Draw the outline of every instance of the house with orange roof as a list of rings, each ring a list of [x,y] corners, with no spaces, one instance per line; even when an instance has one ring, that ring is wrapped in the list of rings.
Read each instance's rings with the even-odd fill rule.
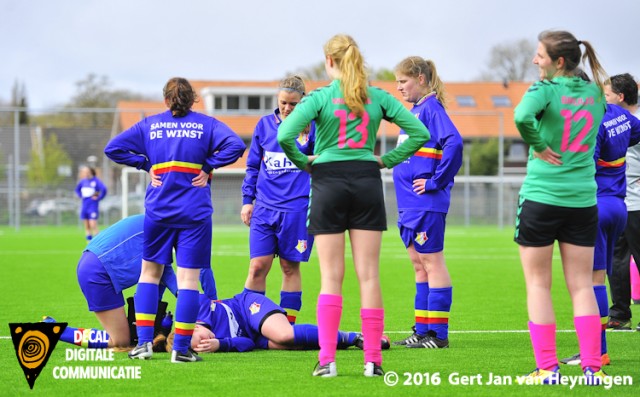
[[[453,83],[445,83],[447,101],[446,105],[449,115],[465,140],[494,138],[502,136],[506,140],[518,142],[514,147],[523,153],[524,151],[519,134],[513,122],[513,110],[531,83],[525,82],[510,82],[506,84],[495,82],[471,82]],[[272,112],[277,107],[276,98],[278,81],[199,81],[190,81],[201,100],[194,105],[194,110],[211,115],[225,123],[249,145],[254,128],[261,117]],[[118,126],[111,134],[116,134],[130,127],[143,117],[166,110],[163,102],[139,102],[123,101],[118,104]],[[381,149],[394,146],[399,130],[394,124],[383,122],[379,132]],[[396,82],[380,81],[373,81],[372,85],[379,87],[389,92],[402,102],[403,100],[396,88]],[[324,86],[329,81],[306,81],[308,91]],[[241,159],[229,168],[245,168],[245,159]],[[410,104],[404,103],[409,108]]]

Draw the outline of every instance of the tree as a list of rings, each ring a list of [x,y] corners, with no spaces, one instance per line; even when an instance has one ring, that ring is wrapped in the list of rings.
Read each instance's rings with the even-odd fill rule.
[[[34,148],[31,153],[31,159],[28,165],[27,178],[30,186],[38,187],[42,187],[46,186],[51,187],[60,185],[66,177],[58,174],[59,167],[66,166],[71,167],[72,163],[71,159],[62,146],[58,141],[57,135],[51,134],[45,142],[41,150]]]
[[[29,117],[28,113],[26,109],[28,106],[26,95],[26,91],[24,83],[23,84],[19,84],[18,80],[16,80],[12,89],[11,104],[12,107],[20,107],[25,109],[18,112],[19,125],[27,125],[29,122]]]
[[[372,78],[373,80],[382,81],[395,81],[396,79],[394,71],[389,69],[383,68],[375,70],[372,73]]]
[[[147,100],[154,100],[152,98],[126,90],[115,90],[111,88],[111,82],[107,76],[99,76],[90,73],[87,77],[76,82],[76,93],[64,107],[68,109],[84,108],[82,109],[93,108],[109,109],[115,108],[120,100],[142,101]],[[97,128],[105,128],[110,129],[112,125],[114,114],[110,112],[80,112],[76,113],[70,112],[52,115],[48,115],[38,118],[39,124],[51,127],[67,128],[72,127]]]
[[[487,64],[487,69],[481,74],[480,79],[486,81],[501,81],[507,83],[510,81],[531,81],[539,79],[537,67],[531,62],[535,52],[535,44],[529,40],[525,39],[521,39],[495,45],[491,48],[489,61]]]
[[[304,80],[318,81],[329,80],[325,70],[325,63],[322,61],[306,68],[300,68],[291,73],[287,73],[287,75],[295,74],[301,76]],[[372,80],[385,81],[395,81],[395,75],[393,71],[385,68],[374,70],[369,70],[370,77]]]
[[[487,140],[475,139],[471,141],[470,145],[465,145],[466,147],[470,147],[469,160],[470,165],[469,175],[498,175],[498,165],[499,142],[498,138],[491,138]],[[504,142],[504,155],[506,156],[509,150],[509,142]]]

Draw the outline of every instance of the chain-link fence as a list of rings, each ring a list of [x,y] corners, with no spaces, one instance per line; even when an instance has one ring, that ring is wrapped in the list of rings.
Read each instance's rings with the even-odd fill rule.
[[[0,225],[9,225],[18,228],[23,225],[68,225],[79,224],[78,215],[80,200],[75,196],[74,189],[78,181],[78,169],[85,164],[94,167],[98,176],[108,188],[108,193],[100,206],[100,223],[107,226],[122,217],[122,191],[121,176],[123,167],[112,162],[103,155],[103,148],[110,138],[123,130],[123,120],[138,120],[146,114],[158,113],[158,109],[138,109],[119,112],[115,109],[56,109],[38,112],[30,111],[27,118],[22,108],[0,108]],[[505,176],[503,152],[504,132],[504,120],[500,113],[475,113],[451,114],[463,134],[474,129],[485,131],[486,136],[500,137],[497,176],[481,177],[465,175],[469,168],[469,151],[465,145],[465,166],[457,178],[452,194],[452,202],[448,220],[448,224],[491,224],[501,226],[512,224],[522,176]],[[241,204],[241,184],[245,173],[240,165],[236,170],[226,168],[215,172],[212,183],[212,194],[215,212],[213,221],[219,224],[238,224]],[[127,213],[132,214],[143,211],[144,191],[149,180],[143,175],[133,173],[128,176]],[[378,151],[385,153],[395,146],[397,127],[383,123],[379,136]],[[387,212],[390,224],[396,220],[396,205],[390,171],[385,171],[384,175]],[[233,127],[249,146],[254,126]],[[225,121],[224,115],[219,115],[220,120]]]

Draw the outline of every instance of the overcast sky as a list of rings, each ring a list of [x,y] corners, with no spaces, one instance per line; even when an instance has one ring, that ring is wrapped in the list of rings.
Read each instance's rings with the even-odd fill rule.
[[[640,46],[638,20],[640,13],[640,0],[597,1],[520,0],[423,0],[403,1],[381,0],[224,0],[102,0],[0,0],[0,36],[2,41],[0,67],[0,100],[8,101],[15,80],[25,85],[30,108],[34,110],[64,104],[77,92],[75,83],[92,73],[109,77],[114,89],[126,89],[143,94],[160,96],[162,86],[171,76],[182,76],[192,80],[274,80],[282,78],[286,72],[313,65],[323,60],[322,45],[335,33],[349,33],[358,42],[369,66],[376,68],[391,68],[407,55],[420,55],[434,60],[444,81],[471,81],[486,68],[491,47],[497,44],[524,38],[534,41],[540,31],[552,28],[572,31],[579,40],[588,40],[594,45],[608,74],[630,72],[640,79]]]

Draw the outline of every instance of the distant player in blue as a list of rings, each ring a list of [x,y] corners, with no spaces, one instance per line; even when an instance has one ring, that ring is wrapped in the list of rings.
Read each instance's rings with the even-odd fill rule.
[[[429,130],[431,137],[414,155],[394,168],[393,175],[398,207],[398,225],[401,237],[415,271],[416,292],[414,304],[415,314],[414,334],[393,344],[414,348],[445,348],[449,347],[448,334],[448,324],[452,298],[452,284],[443,253],[446,218],[450,204],[450,193],[454,183],[454,178],[462,165],[463,141],[457,129],[445,111],[444,87],[433,62],[416,56],[411,56],[400,62],[395,71],[398,89],[405,100],[413,104],[411,111]],[[401,129],[398,139],[398,146],[408,137]]]
[[[198,352],[246,352],[256,349],[319,349],[318,338],[318,329],[316,325],[308,324],[301,324],[293,325],[289,323],[284,310],[264,295],[250,292],[244,292],[229,299],[219,300],[212,300],[200,294],[200,307],[198,315],[198,322],[191,341],[193,349]],[[337,339],[338,348],[343,349],[353,346],[363,349],[363,339],[360,333],[338,331]],[[388,338],[384,335],[380,342],[382,349],[389,349]],[[168,346],[172,343],[169,336]]]
[[[87,301],[89,310],[95,313],[104,330],[67,327],[61,337],[62,341],[89,348],[130,347],[130,329],[124,309],[125,302],[122,291],[136,285],[140,276],[142,259],[144,214],[132,216],[119,221],[103,231],[87,245],[79,261],[77,268],[78,283]],[[176,295],[178,288],[175,274],[171,266],[165,266],[158,288],[158,299],[160,300],[166,287],[172,294]],[[216,288],[210,268],[202,271],[201,280],[203,288],[207,296],[213,299],[217,297]],[[84,339],[78,339],[76,335],[82,335]],[[97,343],[94,339],[101,339]]]
[[[601,350],[602,366],[610,364],[606,338],[606,326],[609,313],[608,296],[605,280],[605,274],[611,275],[615,245],[625,229],[627,221],[627,208],[624,201],[627,192],[626,175],[627,161],[626,163],[627,149],[640,143],[640,120],[621,107],[613,104],[608,104],[598,132],[594,157],[596,164],[596,171],[598,218],[598,233],[596,241],[594,254],[593,273],[594,290],[600,313],[602,326],[601,335]],[[581,365],[580,353],[560,361],[566,364],[573,365]]]
[[[308,262],[313,243],[313,236],[307,233],[306,220],[309,201],[310,177],[308,173],[299,169],[286,156],[277,141],[278,126],[293,110],[305,94],[305,86],[303,80],[298,75],[283,79],[280,83],[277,97],[278,107],[273,114],[262,117],[255,128],[247,160],[246,174],[242,186],[243,204],[241,212],[241,219],[250,229],[250,269],[245,285],[245,291],[266,294],[266,277],[277,254],[283,274],[280,296],[280,306],[284,308],[291,323],[295,323],[302,304],[302,286],[300,268],[300,262]],[[301,131],[296,143],[301,152],[309,155],[313,154],[315,139],[315,130],[312,125]]]
[[[174,248],[178,269],[177,274],[179,290],[176,307],[176,336],[171,357],[173,363],[193,362],[202,360],[189,349],[198,309],[198,277],[202,268],[207,269],[211,267],[212,213],[210,175],[213,170],[234,163],[243,153],[246,147],[240,138],[225,124],[214,118],[190,110],[198,96],[185,78],[171,78],[165,86],[163,93],[168,111],[145,118],[110,141],[105,148],[105,154],[115,162],[150,171],[153,179],[147,189],[145,200],[145,211],[143,265],[135,296],[136,322],[139,344],[130,354],[130,358],[151,359],[154,320],[157,311],[158,293],[157,285],[165,265],[172,263]]]
[[[100,179],[96,177],[96,170],[87,166],[83,166],[80,170],[80,180],[75,189],[76,195],[82,199],[82,203],[80,213],[80,219],[83,221],[87,242],[91,240],[94,236],[98,234],[98,228],[97,221],[99,217],[99,201],[103,199],[107,193],[107,189]]]

